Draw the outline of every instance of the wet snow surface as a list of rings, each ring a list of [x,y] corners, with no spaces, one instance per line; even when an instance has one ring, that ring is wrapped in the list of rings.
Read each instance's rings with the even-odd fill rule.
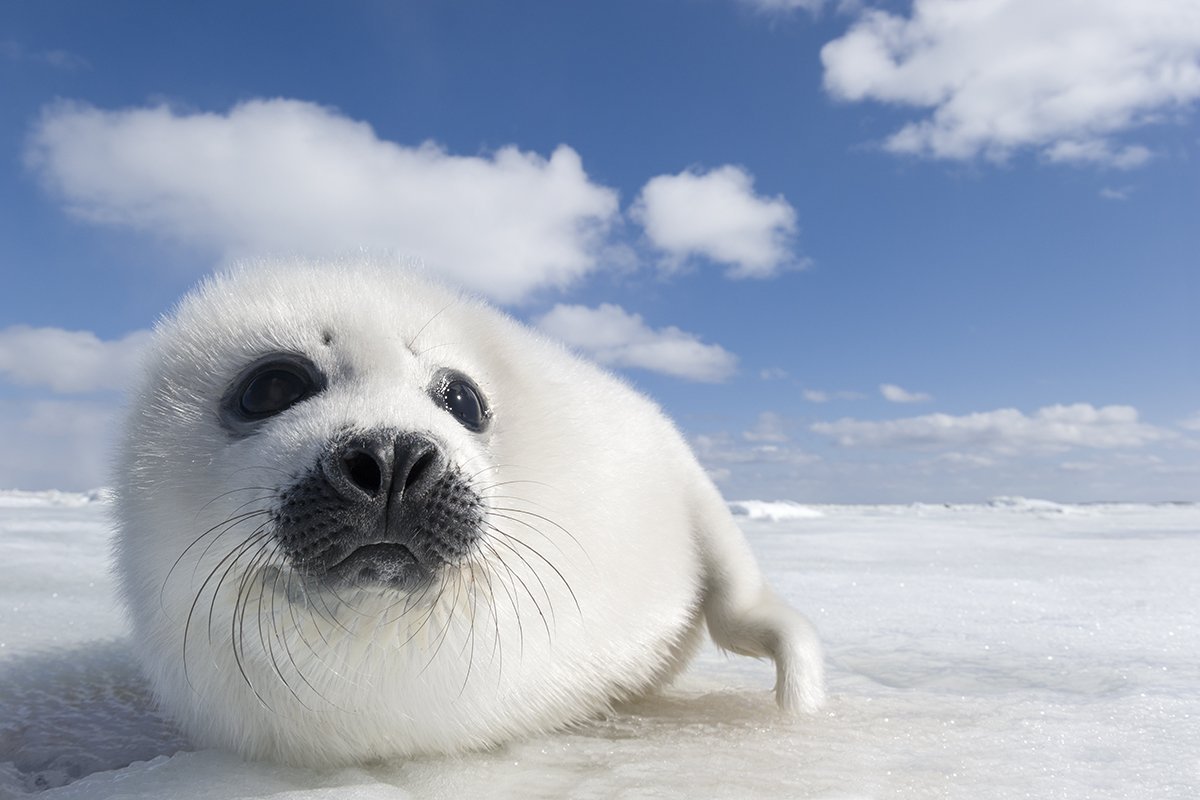
[[[243,762],[215,751],[193,751],[154,711],[120,641],[125,632],[107,571],[106,517],[101,496],[0,493],[0,797],[57,798],[455,798],[481,797],[674,798],[1197,798],[1200,792],[1200,505],[1065,505],[1009,498],[977,506],[794,506],[747,501],[732,506],[777,588],[817,622],[827,646],[831,701],[819,716],[790,723],[777,716],[769,692],[773,672],[767,664],[705,650],[682,680],[662,695],[578,729],[460,758],[428,759],[322,773]]]

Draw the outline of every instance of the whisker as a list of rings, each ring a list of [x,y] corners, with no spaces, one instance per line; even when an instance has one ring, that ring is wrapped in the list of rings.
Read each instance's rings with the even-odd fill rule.
[[[442,627],[438,637],[438,641],[434,649],[425,665],[417,675],[423,675],[428,668],[436,659],[447,637],[451,625],[455,616],[451,613],[447,613],[445,623]],[[450,603],[451,609],[457,605],[458,601],[458,597],[461,590],[461,580],[456,582],[454,600]]]
[[[281,616],[276,609],[277,592],[275,591],[280,573],[277,568],[272,585],[269,615],[273,637],[278,641],[296,675],[315,695],[323,700],[327,700],[322,693],[308,678],[294,657],[285,631],[280,629]],[[258,625],[261,638],[262,625],[262,598],[264,586],[260,584],[258,617]],[[291,614],[292,604],[288,602],[289,612],[293,621],[293,628],[304,641],[303,633],[294,622],[294,614]],[[282,548],[282,544],[277,542],[269,554],[272,561]],[[272,664],[276,672],[283,679],[279,666],[275,661],[274,650],[270,649]],[[291,689],[290,685],[284,678],[284,683]],[[300,699],[297,693],[293,691],[293,695]]]
[[[246,491],[260,491],[268,493],[262,499],[270,498],[275,493],[276,489],[272,487],[248,486],[227,491],[217,495],[211,499],[199,508],[193,517],[198,519],[201,513],[219,500],[230,495]]]
[[[431,603],[429,609],[424,617],[418,623],[416,628],[401,645],[402,648],[408,645],[424,628],[436,611],[439,604],[446,585],[446,578],[444,574],[441,578],[438,592]]]
[[[479,567],[472,570],[473,574],[480,574],[487,588],[488,594],[487,605],[493,620],[493,631],[494,637],[491,657],[494,661],[499,656],[497,674],[498,681],[503,673],[503,663],[502,640],[500,628],[500,622],[496,606],[496,601],[491,572],[472,558],[472,564]]]
[[[190,679],[187,654],[192,622],[205,590],[221,569],[223,564],[231,559],[234,563],[243,552],[254,545],[256,540],[261,534],[261,529],[255,529],[243,542],[228,553],[217,563],[196,592],[192,602],[185,622],[182,649],[183,666],[186,680],[190,686],[194,689]],[[210,606],[209,615],[209,628],[211,644],[211,630],[212,606]],[[216,588],[214,588],[214,604],[215,600]]]
[[[542,561],[554,572],[570,594],[578,612],[582,615],[582,609],[574,592],[566,578],[558,568],[538,550],[522,540],[504,531],[493,525],[489,525],[490,529],[510,541],[523,547]]]
[[[194,539],[180,554],[169,569],[160,588],[160,605],[165,608],[165,594],[166,588],[174,572],[191,549],[206,537],[224,526],[229,526],[217,536],[214,542],[238,524],[259,514],[268,514],[266,510],[255,512],[249,512],[233,518],[229,518],[213,526]],[[212,544],[211,542],[197,561],[197,565],[193,572],[193,582],[200,564],[206,556]]]
[[[518,627],[518,634],[519,656],[523,657],[524,649],[524,630],[518,600],[514,593],[517,577],[502,556],[485,537],[480,539],[480,544],[487,547],[494,557],[509,575],[510,583],[505,583],[500,574],[496,573],[496,578],[507,596],[514,613],[514,618]],[[493,611],[498,639],[499,641],[499,622],[498,613],[494,608]],[[489,575],[489,587],[491,586],[490,579],[491,571],[487,570],[484,574]]]
[[[553,640],[549,622],[539,603],[524,579],[509,568],[509,574],[520,584],[531,601],[534,605],[546,631],[548,641]],[[553,612],[552,603],[544,585],[537,573],[527,561],[513,548],[505,542],[498,539],[493,539],[496,543],[504,546],[525,563],[541,586],[552,616]],[[519,610],[515,616],[520,619]]]
[[[349,682],[349,678],[341,673],[325,660],[322,655],[304,633],[304,626],[297,617],[297,604],[289,600],[286,605],[293,629],[312,657],[325,668],[329,673]],[[293,657],[292,662],[303,680],[313,689],[316,694],[329,702],[327,698],[310,683]],[[295,574],[290,568],[283,590],[284,596],[290,599],[291,593],[291,581]],[[312,625],[328,650],[332,648],[319,623]],[[282,570],[278,570],[274,579],[272,590],[274,604],[274,595],[278,593],[278,583],[282,574]],[[304,608],[311,614],[316,612],[306,591]],[[333,704],[341,710],[340,706]]]
[[[540,536],[556,549],[563,556],[567,555],[554,539],[545,532],[531,523],[508,515],[508,513],[525,514],[559,527],[577,546],[582,554],[591,561],[586,551],[574,536],[542,515],[520,509],[501,507],[494,507],[488,510],[490,515],[522,525]]]

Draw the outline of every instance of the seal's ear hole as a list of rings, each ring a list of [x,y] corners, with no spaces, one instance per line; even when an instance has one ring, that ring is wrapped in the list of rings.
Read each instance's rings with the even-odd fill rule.
[[[479,387],[467,376],[456,371],[448,370],[440,374],[431,388],[431,396],[461,424],[472,432],[481,433],[490,425],[491,412]]]
[[[322,343],[327,346],[332,344],[334,338],[332,332],[328,331],[324,331],[322,334]]]

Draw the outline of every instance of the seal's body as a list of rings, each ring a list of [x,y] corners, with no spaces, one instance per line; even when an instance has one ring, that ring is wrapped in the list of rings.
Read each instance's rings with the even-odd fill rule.
[[[143,663],[163,705],[197,743],[231,749],[245,756],[317,766],[475,748],[587,718],[615,701],[650,691],[681,668],[706,622],[718,646],[776,661],[778,703],[787,710],[815,709],[823,697],[819,647],[808,622],[772,595],[722,500],[676,430],[655,405],[620,381],[482,304],[408,274],[367,265],[263,265],[212,279],[194,291],[158,329],[139,391],[135,392],[120,455],[116,505],[118,573]]]

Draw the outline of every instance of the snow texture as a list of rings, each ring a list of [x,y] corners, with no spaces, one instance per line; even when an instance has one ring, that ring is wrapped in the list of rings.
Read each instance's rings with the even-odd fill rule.
[[[831,699],[819,716],[788,722],[773,708],[770,665],[706,650],[671,690],[575,729],[460,758],[432,758],[324,772],[245,763],[222,753],[192,750],[153,709],[121,638],[126,634],[107,569],[107,529],[104,495],[0,493],[0,798],[276,798],[280,800],[501,797],[657,798],[1194,798],[1200,796],[1200,584],[1200,505],[1066,505],[1006,497],[978,506],[801,506],[750,501],[731,504],[777,589],[817,622],[827,646]]]
[[[760,520],[781,521],[816,518],[823,516],[822,512],[815,508],[788,501],[768,501],[748,500],[728,503],[733,514],[738,517],[746,517],[752,520]]]

